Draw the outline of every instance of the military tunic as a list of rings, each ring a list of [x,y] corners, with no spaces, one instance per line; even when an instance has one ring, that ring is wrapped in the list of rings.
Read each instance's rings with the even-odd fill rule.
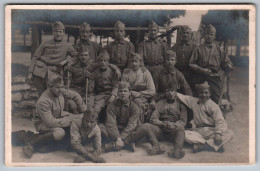
[[[80,41],[75,47],[77,51],[78,51],[81,46],[83,46],[87,48],[88,48],[89,52],[89,55],[94,63],[99,61],[97,61],[97,58],[100,53],[102,49],[102,46],[95,42],[89,41]]]
[[[32,59],[28,72],[33,74],[34,78],[34,82],[39,96],[47,89],[47,76],[49,71],[59,74],[63,76],[63,70],[62,66],[67,62],[65,61],[72,62],[69,60],[67,60],[67,56],[69,55],[74,58],[77,56],[77,52],[71,44],[67,42],[63,41],[56,41],[52,39],[41,44],[36,51]]]
[[[154,78],[154,74],[159,70],[157,69],[161,68],[163,63],[164,63],[166,55],[166,53],[168,49],[166,42],[164,42],[158,39],[152,40],[149,39],[144,41],[140,44],[139,51],[139,53],[143,58],[144,65],[146,66]]]
[[[194,123],[196,126],[196,128],[193,128],[187,131],[185,131],[186,141],[192,144],[197,143],[206,143],[211,146],[217,151],[222,145],[232,139],[234,133],[230,130],[228,130],[227,124],[220,109],[218,105],[210,99],[206,102],[205,103],[201,103],[198,98],[193,97],[184,95],[177,93],[178,98],[188,107],[192,110],[194,115],[193,117]],[[215,145],[214,140],[215,134],[217,133],[222,135],[222,144],[218,145]]]
[[[82,125],[82,120],[80,119],[76,119],[71,122],[70,131],[71,141],[71,145],[74,150],[78,153],[80,154],[83,153],[88,153],[88,150],[84,147],[87,143],[92,142],[93,142],[93,147],[94,151],[96,154],[100,154],[101,152],[101,133],[100,129],[97,124],[92,130],[86,130]]]
[[[214,43],[210,45],[203,44],[196,48],[189,62],[191,70],[195,72],[197,74],[196,75],[193,82],[196,84],[200,84],[206,81],[207,81],[210,86],[212,90],[212,95],[211,93],[212,100],[217,104],[220,98],[220,97],[223,80],[223,68],[224,70],[227,64],[228,64],[232,66],[232,64],[228,56],[221,50],[219,46]],[[215,75],[213,76],[204,75],[201,71],[202,68],[207,69],[211,69],[212,71]]]
[[[110,58],[110,63],[115,64],[122,72],[123,70],[123,69],[128,67],[129,63],[129,61],[128,61],[132,53],[136,51],[135,50],[134,45],[130,42],[124,40],[120,41],[117,41],[115,40],[106,47],[108,48],[106,48],[109,54]]]

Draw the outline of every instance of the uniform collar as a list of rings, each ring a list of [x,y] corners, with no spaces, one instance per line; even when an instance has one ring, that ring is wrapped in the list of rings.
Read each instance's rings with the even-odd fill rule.
[[[156,39],[152,40],[154,39],[148,39],[149,42],[153,42],[157,44],[158,42],[159,44],[159,39],[157,37]]]
[[[130,105],[130,98],[129,101],[126,102],[126,103],[119,99],[117,99],[116,104],[120,106],[125,106],[129,107]]]
[[[188,45],[192,44],[192,40],[188,40],[190,41],[184,42],[181,41],[181,45]]]
[[[85,44],[90,45],[92,43],[89,41],[83,41],[81,39],[79,44],[83,44],[84,45]]]
[[[176,73],[176,68],[172,69],[167,69],[165,66],[164,69],[164,73],[169,74],[175,75]]]
[[[58,97],[53,95],[53,94],[49,89],[45,90],[47,91],[47,95],[52,99],[55,99],[60,97]]]
[[[113,42],[116,44],[125,44],[125,40],[124,39],[122,40],[117,41],[119,40],[116,40]]]
[[[209,44],[205,43],[205,46],[209,48],[211,48],[215,47],[215,44],[213,43]]]

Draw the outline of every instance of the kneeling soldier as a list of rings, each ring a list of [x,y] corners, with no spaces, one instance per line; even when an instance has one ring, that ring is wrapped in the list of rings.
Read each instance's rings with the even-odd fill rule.
[[[34,124],[36,129],[40,134],[26,145],[24,146],[23,150],[24,154],[27,158],[31,158],[33,153],[37,148],[34,147],[39,147],[44,144],[61,140],[65,137],[65,132],[64,128],[69,127],[71,123],[71,121],[77,118],[82,118],[82,114],[78,115],[74,115],[62,110],[64,110],[64,98],[74,100],[77,105],[79,110],[81,113],[87,109],[81,97],[78,93],[69,90],[63,89],[63,79],[57,75],[53,74],[54,75],[49,75],[48,84],[48,88],[41,96],[37,102],[36,107],[36,113],[34,117]]]
[[[210,99],[211,94],[210,91],[210,87],[207,82],[203,82],[205,83],[196,85],[197,90],[198,92],[199,98],[188,96],[183,95],[178,93],[177,95],[180,100],[184,103],[193,111],[194,117],[194,123],[196,127],[189,130],[185,131],[185,138],[187,142],[194,145],[194,153],[208,148],[214,149],[214,151],[218,151],[223,152],[223,144],[224,144],[231,140],[233,136],[233,132],[227,128],[227,124],[220,109],[218,105]]]
[[[149,142],[150,142],[154,148],[148,149],[147,153],[151,155],[163,153],[164,151],[163,147],[159,144],[157,139],[165,139],[170,141],[174,143],[174,149],[168,153],[169,157],[177,158],[178,159],[182,158],[185,154],[183,150],[182,150],[185,137],[184,128],[186,124],[187,118],[187,111],[185,106],[176,99],[176,92],[171,89],[166,89],[165,94],[166,98],[162,99],[156,105],[156,110],[153,112],[150,120],[151,124],[147,123],[139,127],[135,133],[129,135],[124,142],[129,143],[134,142],[145,136],[147,137]]]
[[[99,157],[101,152],[101,133],[100,129],[97,124],[97,115],[95,111],[91,109],[88,109],[84,114],[83,119],[76,119],[72,121],[70,129],[71,141],[71,145],[72,147],[79,156],[75,158],[74,163],[79,163],[83,162],[87,159],[88,159],[96,163],[104,163],[105,161],[103,158]],[[93,142],[93,147],[94,151],[93,152],[89,151],[86,147],[84,147],[88,142]]]

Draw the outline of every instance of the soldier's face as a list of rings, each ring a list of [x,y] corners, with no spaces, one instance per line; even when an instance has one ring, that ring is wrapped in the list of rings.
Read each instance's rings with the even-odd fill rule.
[[[80,39],[83,40],[87,41],[91,38],[92,34],[91,30],[82,30],[78,33],[80,33]]]
[[[212,44],[215,39],[215,35],[217,35],[213,32],[209,33],[208,32],[205,36],[205,42],[210,44],[211,42]]]
[[[61,94],[61,89],[65,86],[62,84],[55,84],[50,86],[50,90],[55,97],[59,97]]]
[[[168,89],[165,91],[165,95],[168,100],[174,100],[176,97],[176,91],[172,90],[173,89]]]
[[[202,103],[204,103],[209,100],[211,95],[209,89],[203,89],[205,90],[200,90],[199,93],[199,98]]]
[[[148,37],[152,39],[156,39],[159,31],[157,27],[151,27],[153,28],[149,28],[148,33]]]
[[[60,29],[57,29],[53,31],[54,39],[54,40],[59,41],[61,41],[63,38],[65,33],[64,30]]]
[[[85,118],[82,120],[83,124],[83,125],[86,129],[91,130],[95,127],[96,123],[96,120],[93,118]]]
[[[115,29],[114,31],[114,35],[116,40],[120,40],[124,39],[125,34],[125,30],[123,29]]]
[[[104,58],[103,58],[99,60],[99,66],[100,68],[105,70],[108,66],[109,64],[109,63],[108,59]]]
[[[79,59],[81,63],[85,66],[87,66],[90,59],[89,52],[84,52],[80,54],[79,55]]]
[[[141,64],[140,60],[138,59],[132,59],[131,62],[131,68],[134,70],[138,70],[140,68]]]
[[[118,95],[119,99],[123,100],[124,101],[128,100],[130,95],[130,92],[128,88],[122,88],[124,89],[119,89],[118,91]]]
[[[167,67],[172,68],[175,66],[176,62],[176,58],[174,57],[169,57],[168,59],[167,57],[165,63]]]
[[[191,39],[191,31],[189,30],[185,30],[181,32],[181,38],[183,41],[187,41]]]

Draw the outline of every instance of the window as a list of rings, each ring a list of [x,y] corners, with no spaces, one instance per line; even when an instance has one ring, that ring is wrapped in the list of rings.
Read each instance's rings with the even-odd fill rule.
[[[247,46],[241,46],[240,49],[240,56],[249,56],[249,47]]]

